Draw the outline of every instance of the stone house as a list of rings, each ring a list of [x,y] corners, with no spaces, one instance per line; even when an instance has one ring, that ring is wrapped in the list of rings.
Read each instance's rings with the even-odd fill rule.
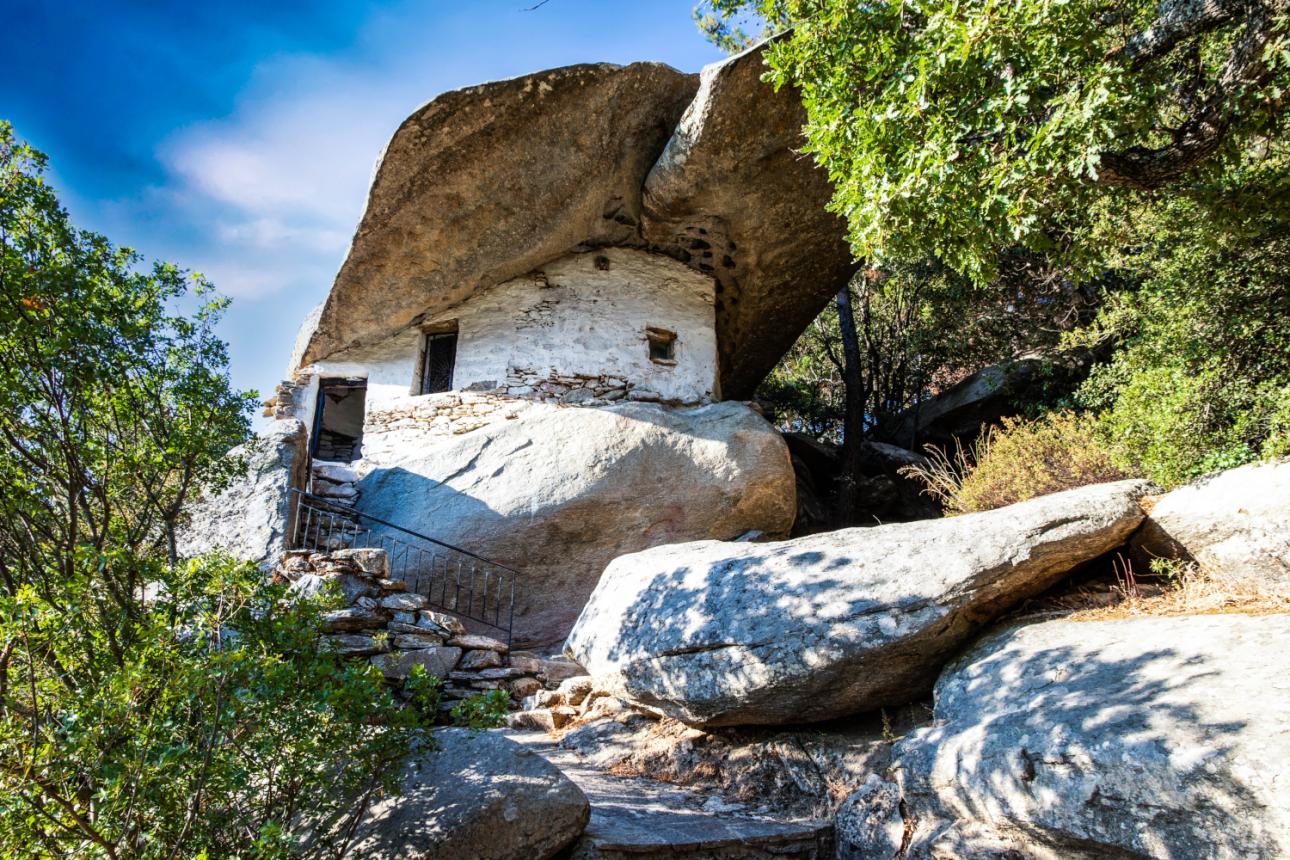
[[[517,642],[553,646],[561,642],[610,559],[661,543],[789,533],[795,513],[794,475],[784,440],[745,399],[853,270],[840,222],[823,208],[831,190],[819,170],[797,153],[803,114],[796,94],[761,82],[761,54],[754,50],[690,76],[658,64],[575,66],[447,93],[417,110],[399,127],[378,163],[364,214],[329,297],[302,325],[286,380],[267,404],[267,415],[305,427],[313,490],[378,520],[424,534],[519,571],[523,582],[514,607]]]

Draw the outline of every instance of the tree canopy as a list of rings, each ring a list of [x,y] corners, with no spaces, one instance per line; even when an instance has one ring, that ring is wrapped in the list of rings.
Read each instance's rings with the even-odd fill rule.
[[[846,0],[714,0],[709,5],[717,20],[756,11],[767,21],[790,28],[770,44],[766,59],[775,84],[799,86],[807,110],[806,147],[829,173],[836,190],[832,206],[849,224],[849,238],[858,257],[874,261],[931,254],[964,274],[983,280],[992,277],[999,248],[1019,245],[1096,265],[1098,248],[1090,247],[1089,210],[1099,199],[1128,192],[1184,192],[1240,160],[1253,142],[1280,129],[1287,78],[1287,0],[1139,0],[1111,3],[1100,0],[899,0],[857,3]]]

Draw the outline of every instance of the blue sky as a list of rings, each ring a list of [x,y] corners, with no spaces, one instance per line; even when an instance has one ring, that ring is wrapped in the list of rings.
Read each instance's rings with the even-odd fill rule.
[[[142,253],[202,272],[235,301],[222,330],[232,349],[234,384],[268,393],[283,374],[298,323],[326,295],[358,220],[375,158],[400,121],[419,105],[446,90],[576,62],[656,60],[692,72],[721,55],[699,35],[690,17],[695,0],[551,0],[529,12],[536,0],[424,0],[420,2],[244,2],[89,2],[85,0],[0,0],[6,24],[0,30],[0,116],[12,121],[17,133],[50,156],[54,183],[74,220]]]

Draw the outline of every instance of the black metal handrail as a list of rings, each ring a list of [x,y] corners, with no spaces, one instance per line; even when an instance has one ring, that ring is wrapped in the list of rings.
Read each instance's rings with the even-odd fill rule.
[[[289,548],[323,551],[345,548],[373,548],[386,550],[392,578],[403,582],[409,591],[424,596],[432,607],[503,632],[508,646],[511,641],[519,572],[472,552],[371,515],[337,501],[292,488],[291,495],[294,516]]]

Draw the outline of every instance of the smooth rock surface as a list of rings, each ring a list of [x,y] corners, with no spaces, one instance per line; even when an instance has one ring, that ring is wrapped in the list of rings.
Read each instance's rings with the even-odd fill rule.
[[[657,63],[637,63],[625,67],[603,64],[569,66],[440,94],[403,121],[380,158],[356,235],[300,361],[308,365],[348,346],[376,341],[426,315],[450,307],[472,294],[531,271],[581,245],[637,245],[641,189],[644,179],[696,89],[696,78]]]
[[[1160,497],[1151,509],[1147,520],[1132,542],[1135,561],[1147,566],[1154,557],[1194,560],[1214,578],[1285,592],[1290,589],[1290,459],[1247,465],[1203,478]]]
[[[463,729],[441,729],[434,733],[440,748],[406,763],[401,782],[402,794],[378,800],[362,819],[348,857],[399,860],[546,860],[577,838],[589,820],[589,803],[581,790],[546,760],[496,732],[473,732]]]
[[[908,815],[918,822],[908,857],[987,856],[1003,848],[1024,857],[1099,858],[1280,858],[1290,855],[1290,736],[1285,727],[1290,709],[1290,675],[1285,656],[1290,640],[1290,615],[1232,616],[1146,617],[1089,622],[1061,620],[1010,628],[984,639],[946,670],[937,685],[934,726],[914,731],[896,749],[896,765]],[[890,842],[891,825],[870,828],[877,842],[845,844],[841,857],[876,858]],[[865,830],[838,822],[845,842]]]
[[[794,514],[794,479],[785,444],[770,424],[742,403],[725,402],[703,407],[676,409],[653,404],[625,403],[593,410],[527,403],[515,419],[499,421],[461,435],[443,436],[412,429],[367,435],[361,469],[364,512],[435,537],[522,572],[516,611],[514,638],[516,646],[560,643],[606,566],[614,557],[659,544],[709,537],[728,539],[754,528],[776,537],[788,534]]]
[[[243,459],[247,467],[246,473],[220,492],[199,499],[190,506],[190,518],[177,534],[177,546],[180,557],[189,558],[216,551],[226,552],[238,560],[252,561],[264,566],[275,563],[286,549],[293,522],[289,489],[304,487],[307,475],[306,429],[298,420],[273,421],[262,435],[232,450],[228,456]]]
[[[716,308],[721,394],[727,398],[747,398],[787,349],[855,270],[842,221],[824,208],[833,194],[825,172],[799,151],[805,143],[801,130],[807,116],[793,87],[778,90],[762,80],[764,48],[758,47],[703,69],[699,89],[644,184],[644,238],[654,247],[717,279],[719,285]]]
[[[1145,516],[1137,500],[1151,489],[1145,482],[1129,481],[1080,488],[988,512],[943,519],[838,531],[777,543],[735,544],[710,541],[665,546],[616,559],[606,570],[568,639],[566,648],[602,686],[692,725],[773,724],[821,720],[908,702],[929,690],[943,662],[978,629],[1026,598],[1048,588],[1070,570],[1121,545]]]

